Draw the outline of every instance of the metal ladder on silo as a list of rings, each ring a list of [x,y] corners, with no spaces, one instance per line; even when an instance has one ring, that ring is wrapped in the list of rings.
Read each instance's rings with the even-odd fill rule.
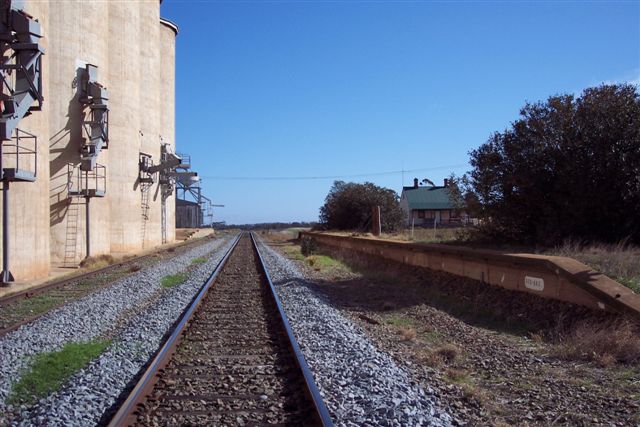
[[[141,200],[142,218],[141,231],[142,247],[144,250],[145,244],[146,234],[147,222],[149,218],[149,211],[150,207],[149,202],[149,194],[152,183],[141,183]]]
[[[163,196],[162,202],[161,213],[161,240],[162,244],[166,244],[167,242],[167,219],[166,204],[166,200]]]
[[[70,198],[70,203],[66,217],[67,221],[66,225],[65,248],[63,267],[77,267],[76,261],[77,251],[78,220],[79,214],[79,207],[80,203],[72,198]]]

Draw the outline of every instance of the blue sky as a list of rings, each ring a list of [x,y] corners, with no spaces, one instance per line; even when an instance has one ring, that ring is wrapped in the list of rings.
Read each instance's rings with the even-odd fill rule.
[[[602,82],[640,81],[640,2],[468,2],[374,1],[199,1],[164,0],[161,13],[180,27],[176,49],[176,119],[178,151],[191,153],[193,166],[203,178],[204,194],[226,207],[215,210],[215,220],[236,224],[275,221],[314,220],[334,179],[296,180],[233,179],[251,177],[345,176],[375,173],[344,180],[375,183],[401,192],[402,175],[378,173],[404,170],[427,169],[404,174],[407,186],[414,176],[440,182],[453,171],[458,175],[468,170],[468,152],[483,143],[492,132],[506,128],[526,101],[537,101],[558,93],[575,93]]]

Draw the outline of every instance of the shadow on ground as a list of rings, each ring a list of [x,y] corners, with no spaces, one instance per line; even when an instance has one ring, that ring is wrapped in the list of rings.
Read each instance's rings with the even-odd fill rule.
[[[542,330],[569,328],[575,321],[595,318],[603,320],[611,315],[560,301],[545,299],[530,294],[509,290],[448,273],[413,267],[375,257],[322,248],[322,253],[343,261],[358,277],[336,280],[324,278],[315,279],[317,291],[323,294],[335,308],[357,311],[393,311],[425,304],[443,311],[467,323],[499,331],[519,334]]]

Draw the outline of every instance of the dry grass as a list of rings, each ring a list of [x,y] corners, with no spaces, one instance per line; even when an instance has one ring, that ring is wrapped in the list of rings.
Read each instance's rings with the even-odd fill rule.
[[[410,228],[393,233],[382,233],[379,238],[386,239],[404,241],[412,241],[418,243],[433,243],[456,242],[462,242],[467,239],[470,228],[466,227],[439,228],[435,230],[432,228],[422,228],[416,227],[412,233]],[[328,231],[334,234],[355,237],[376,238],[373,234],[364,232],[332,231]]]
[[[417,338],[417,333],[415,329],[413,328],[401,328],[399,331],[400,336],[401,334],[402,341],[413,341]]]
[[[444,344],[435,350],[436,354],[444,361],[447,363],[451,363],[455,361],[459,354],[459,349],[455,346],[451,344]]]
[[[456,242],[462,242],[465,240],[468,229],[461,227],[454,228],[439,228],[434,230],[433,228],[414,228],[413,233],[412,234],[411,229],[403,230],[397,233],[383,233],[380,237],[387,239],[406,241],[412,241],[418,243],[433,243]]]
[[[290,242],[293,238],[292,234],[288,233],[278,232],[273,232],[269,231],[265,237],[268,240],[273,243],[278,243],[282,244],[283,243]]]
[[[585,321],[574,326],[567,332],[557,332],[555,338],[556,344],[553,353],[558,357],[568,360],[578,360],[593,361],[602,366],[609,366],[617,362],[629,364],[640,362],[640,327],[631,321],[622,319],[605,323],[592,321]]]
[[[283,229],[276,229],[264,230],[260,233],[267,236],[265,237],[271,241],[280,243],[298,239],[301,231],[307,231],[311,228],[295,227],[291,228]]]
[[[141,266],[138,264],[133,264],[128,268],[128,272],[133,273],[141,270]]]
[[[459,386],[463,393],[464,398],[468,401],[475,401],[479,404],[484,407],[490,407],[493,396],[491,396],[484,390],[471,384],[466,382],[461,382]]]
[[[444,344],[434,348],[429,348],[424,350],[419,356],[419,360],[426,365],[434,367],[440,366],[444,364],[448,365],[453,363],[460,357],[460,349],[454,345],[450,344]]]
[[[615,244],[593,244],[585,245],[578,242],[567,241],[561,246],[555,248],[548,254],[569,257],[589,265],[598,271],[618,281],[631,289],[636,293],[640,293],[640,247],[630,245],[625,241]]]
[[[533,332],[529,334],[529,337],[533,343],[535,343],[539,344],[543,342],[544,342],[544,333],[541,331],[537,331],[539,332]]]
[[[418,358],[419,362],[427,366],[433,367],[437,367],[442,365],[443,361],[436,353],[429,349],[423,351],[418,354]]]
[[[97,256],[93,257],[88,257],[84,259],[80,262],[80,267],[88,269],[96,269],[105,267],[114,263],[115,261],[114,257],[107,254]]]
[[[467,378],[467,374],[464,370],[450,368],[446,370],[445,374],[446,378],[452,382],[456,382],[457,383],[465,381]]]

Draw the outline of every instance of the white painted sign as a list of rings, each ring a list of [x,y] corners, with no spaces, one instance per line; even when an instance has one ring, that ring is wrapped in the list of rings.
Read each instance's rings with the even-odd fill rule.
[[[536,291],[542,291],[544,288],[544,280],[541,278],[532,277],[528,276],[525,276],[525,287]]]

